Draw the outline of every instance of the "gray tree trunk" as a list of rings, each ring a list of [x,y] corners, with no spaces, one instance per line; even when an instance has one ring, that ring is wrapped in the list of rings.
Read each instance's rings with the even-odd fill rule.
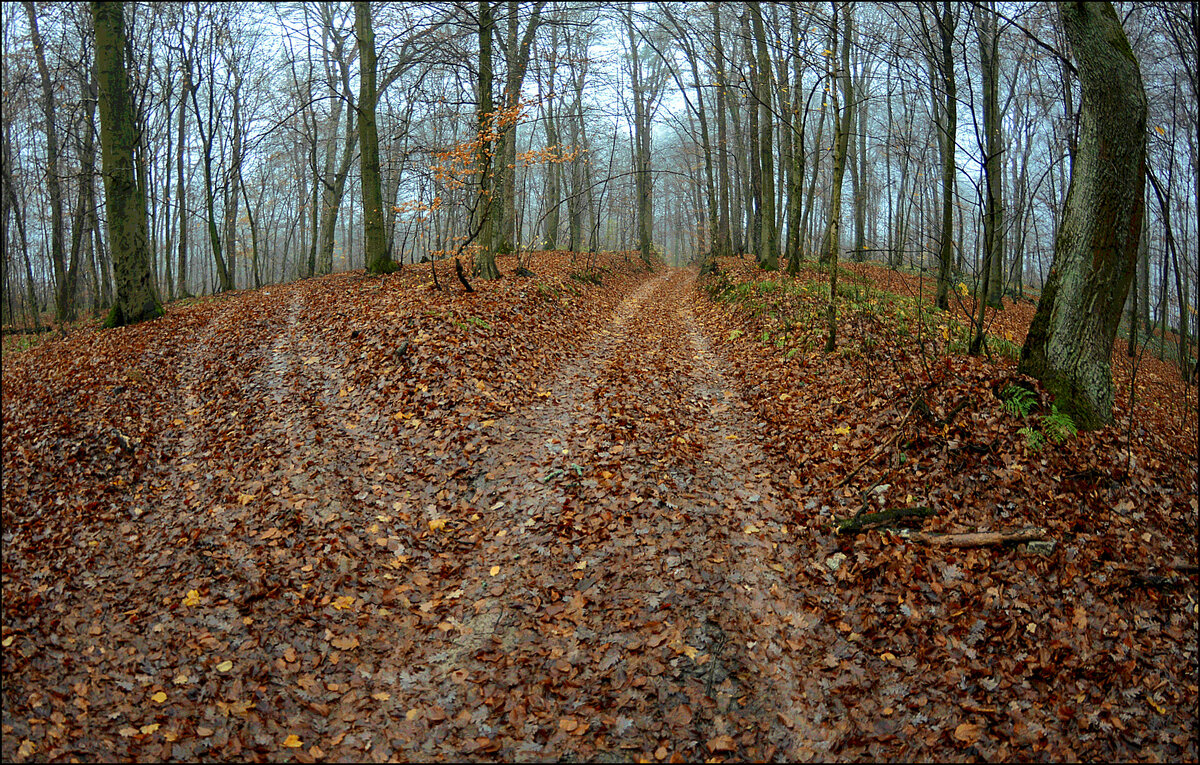
[[[126,46],[122,3],[92,2],[92,8],[99,93],[98,100],[101,124],[102,169],[105,185],[107,220],[110,244],[113,254],[117,293],[115,303],[105,322],[106,327],[124,326],[160,316],[162,309],[154,288],[150,266],[151,257],[145,191],[136,181],[133,154],[137,138],[129,80],[124,61]]]
[[[1055,399],[1057,407],[1071,416],[1079,427],[1093,429],[1112,421],[1113,388],[1110,363],[1112,347],[1134,269],[1144,212],[1147,104],[1140,69],[1111,3],[1059,3],[1061,21],[1077,62],[1081,91],[1081,129],[1063,216],[1056,240],[1053,264],[1022,351],[1019,371],[1039,379]]]

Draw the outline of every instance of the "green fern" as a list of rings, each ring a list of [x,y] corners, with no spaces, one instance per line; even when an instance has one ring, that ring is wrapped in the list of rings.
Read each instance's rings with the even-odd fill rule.
[[[1078,431],[1073,419],[1067,414],[1058,410],[1056,406],[1052,405],[1050,414],[1042,417],[1042,429],[1053,443],[1061,443],[1071,437],[1077,435]]]
[[[989,336],[988,341],[989,347],[998,354],[1016,362],[1020,358],[1021,348],[1014,343],[1006,339],[993,336]]]
[[[1023,427],[1018,430],[1018,434],[1023,435],[1026,440],[1026,445],[1031,451],[1036,452],[1040,450],[1044,444],[1045,438],[1042,433],[1032,427]]]
[[[1015,416],[1027,417],[1036,402],[1036,398],[1032,391],[1020,386],[1009,384],[1000,394],[1003,401],[1004,410]]]

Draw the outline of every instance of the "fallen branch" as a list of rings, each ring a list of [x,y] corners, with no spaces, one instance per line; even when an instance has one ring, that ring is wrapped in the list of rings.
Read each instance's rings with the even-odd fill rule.
[[[836,532],[840,535],[858,533],[872,527],[894,524],[907,518],[923,518],[935,515],[936,511],[929,507],[919,506],[911,508],[895,508],[878,512],[864,513],[838,523]]]
[[[1170,589],[1188,584],[1191,580],[1189,576],[1158,575],[1141,572],[1131,573],[1128,587],[1145,587],[1163,589]]]
[[[1048,539],[1047,531],[1042,528],[1029,528],[1015,531],[978,532],[941,534],[937,533],[917,532],[910,533],[898,532],[904,537],[915,542],[944,547],[975,547],[996,546],[1046,540]]]

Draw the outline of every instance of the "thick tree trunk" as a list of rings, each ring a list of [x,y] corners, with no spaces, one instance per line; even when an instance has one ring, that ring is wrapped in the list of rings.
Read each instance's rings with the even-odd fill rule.
[[[475,263],[475,274],[485,279],[495,279],[500,276],[495,262],[494,221],[493,206],[496,202],[491,154],[494,144],[484,139],[494,128],[492,40],[494,23],[491,5],[487,0],[479,0],[478,11],[479,64],[477,87],[478,94],[477,127],[480,143],[477,155],[480,179],[480,189],[471,229],[480,231],[477,237],[479,251]]]
[[[1138,64],[1111,3],[1060,3],[1061,20],[1077,62],[1081,89],[1081,130],[1063,217],[1055,243],[1054,262],[1021,354],[1020,371],[1038,378],[1054,397],[1057,406],[1084,428],[1096,428],[1112,420],[1113,389],[1110,362],[1112,346],[1134,269],[1144,212],[1147,101]]]
[[[359,39],[360,79],[358,122],[361,151],[360,155],[366,271],[373,274],[385,274],[397,270],[397,265],[392,259],[388,247],[384,222],[378,139],[376,124],[376,59],[370,2],[361,0],[355,3],[356,31]]]
[[[162,308],[155,292],[150,269],[151,256],[144,189],[136,183],[133,153],[136,137],[132,102],[124,59],[126,46],[122,3],[92,2],[99,93],[98,102],[101,121],[102,164],[105,186],[109,241],[113,252],[117,291],[116,301],[104,325],[108,327],[122,326],[154,318],[162,314]]]

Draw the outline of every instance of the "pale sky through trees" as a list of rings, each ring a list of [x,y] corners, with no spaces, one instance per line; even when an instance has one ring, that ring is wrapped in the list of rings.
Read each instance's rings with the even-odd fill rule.
[[[180,283],[192,294],[216,289],[206,218],[200,135],[212,121],[213,217],[238,286],[293,279],[310,271],[362,267],[356,135],[348,135],[359,81],[351,4],[130,4],[126,12],[141,125],[157,279],[169,299]],[[562,234],[569,233],[567,206],[578,203],[581,229],[596,228],[602,247],[628,247],[633,240],[632,107],[626,13],[639,40],[641,62],[659,90],[652,109],[651,175],[655,246],[683,260],[699,257],[704,246],[704,161],[688,50],[695,51],[713,143],[718,117],[727,121],[732,200],[744,218],[749,135],[732,121],[749,117],[751,52],[739,20],[744,4],[723,4],[720,24],[729,72],[727,115],[716,114],[711,16],[705,3],[548,3],[543,6],[521,94],[530,105],[514,136],[522,155],[548,146],[546,120],[555,119],[559,146],[580,150],[565,171],[542,162],[517,169],[515,210],[523,246],[536,248],[546,237],[548,173],[559,173]],[[937,248],[938,165],[936,43],[935,4],[855,4],[850,62],[857,112],[846,183],[861,175],[862,188],[843,195],[844,214],[863,204],[864,233],[842,226],[842,247],[862,241],[874,260],[887,255],[920,261]],[[385,198],[394,208],[388,223],[397,258],[409,262],[454,248],[467,198],[439,193],[435,155],[467,140],[477,96],[477,10],[475,2],[372,5],[381,79],[378,113]],[[998,3],[999,81],[1006,217],[1005,289],[1039,286],[1049,266],[1057,221],[1068,181],[1078,95],[1056,9],[1043,3]],[[1188,58],[1196,43],[1185,3],[1118,4],[1118,10],[1143,70],[1150,107],[1149,161],[1170,202],[1176,265],[1167,247],[1164,212],[1151,196],[1143,289],[1146,315],[1179,316],[1181,298],[1193,310],[1197,285],[1195,68]],[[49,297],[54,280],[48,230],[45,113],[26,9],[11,4],[4,15],[5,138],[25,241],[14,218],[6,230],[5,321]],[[795,110],[794,138],[803,131],[806,248],[819,240],[829,189],[832,120],[821,111],[838,62],[830,61],[830,3],[800,3],[797,40],[792,40],[789,6],[766,3],[763,12],[772,64],[776,172],[783,178],[781,107]],[[959,117],[955,139],[954,268],[961,281],[974,281],[980,265],[981,89],[975,5],[951,4],[951,35]],[[77,227],[81,137],[88,128],[81,78],[91,64],[90,16],[83,4],[34,3],[55,93],[67,235]],[[106,264],[103,237],[88,236],[78,246],[80,299],[90,306],[104,302]],[[495,3],[495,92],[504,88],[511,7],[523,31],[536,4]],[[261,234],[259,264],[247,263],[251,230],[244,208],[248,200]],[[179,109],[184,112],[183,199],[178,199]],[[778,77],[799,58],[801,75],[796,95]],[[179,279],[180,206],[187,231],[182,283]],[[312,220],[314,201],[339,208],[326,222]],[[346,158],[344,189],[322,198]],[[187,66],[199,98],[181,98]],[[787,205],[777,205],[778,224],[784,227]],[[578,105],[571,89],[585,77]],[[314,241],[334,252],[310,254]]]

